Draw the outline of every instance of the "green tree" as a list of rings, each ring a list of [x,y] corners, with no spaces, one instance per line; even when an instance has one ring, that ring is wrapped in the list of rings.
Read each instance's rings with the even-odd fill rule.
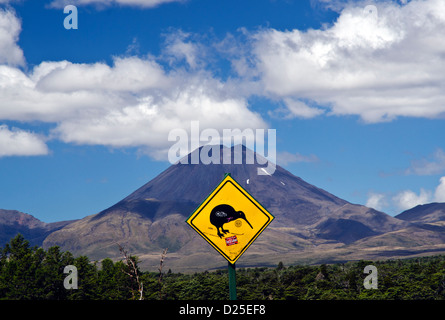
[[[23,299],[25,300],[41,298],[41,291],[36,280],[36,274],[40,264],[44,258],[45,254],[43,249],[30,248],[29,243],[21,234],[19,234],[8,242],[3,250],[2,257],[3,262],[0,277],[2,296],[7,299]]]
[[[100,299],[100,292],[98,289],[98,273],[97,266],[89,261],[89,258],[85,256],[81,256],[74,259],[73,264],[77,269],[78,275],[78,289],[69,289],[69,293],[67,295],[68,299],[73,300],[91,300]]]
[[[66,275],[63,272],[66,266],[73,264],[74,259],[71,253],[67,252],[61,252],[59,246],[55,246],[50,248],[46,251],[44,260],[42,262],[40,267],[37,271],[36,276],[37,281],[42,289],[42,298],[53,300],[63,300],[67,298],[68,291],[64,287],[63,282]]]

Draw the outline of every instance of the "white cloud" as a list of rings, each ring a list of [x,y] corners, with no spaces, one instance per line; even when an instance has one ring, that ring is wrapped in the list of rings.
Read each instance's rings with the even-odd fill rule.
[[[62,92],[95,91],[104,90],[116,92],[138,92],[149,89],[161,88],[167,86],[169,81],[161,67],[155,62],[149,59],[143,59],[132,57],[126,58],[115,58],[113,67],[111,67],[103,63],[85,64],[74,64],[66,61],[62,62],[52,63],[44,62],[35,69],[33,73],[33,80],[36,81],[37,89],[47,92]]]
[[[6,64],[16,66],[20,66],[24,65],[24,57],[23,52],[17,43],[21,29],[21,24],[19,20],[13,11],[0,9],[0,64]]]
[[[434,118],[443,116],[445,112],[445,40],[442,33],[445,28],[445,2],[441,0],[429,0],[427,1],[412,1],[402,5],[391,2],[379,2],[375,4],[379,14],[367,14],[363,4],[351,2],[345,3],[336,22],[331,26],[317,30],[310,29],[306,31],[293,30],[281,31],[270,29],[264,29],[251,36],[255,39],[253,52],[256,60],[256,65],[265,94],[275,98],[314,101],[330,110],[333,115],[358,115],[367,122],[389,121],[399,116]]]
[[[21,26],[20,21],[12,11],[0,10],[0,119],[22,121],[39,121],[56,124],[52,137],[69,143],[105,145],[115,147],[140,147],[154,154],[168,146],[167,133],[174,128],[188,129],[191,120],[199,120],[203,129],[208,128],[267,128],[261,116],[249,109],[248,98],[256,93],[283,106],[268,114],[293,118],[311,118],[324,114],[356,114],[370,122],[389,120],[397,116],[438,117],[445,111],[445,39],[442,32],[445,26],[445,2],[436,0],[412,1],[402,6],[392,4],[388,2],[378,3],[378,17],[364,14],[362,7],[346,2],[338,19],[332,26],[309,31],[263,29],[253,34],[242,30],[246,44],[227,45],[234,40],[228,37],[212,48],[227,52],[238,78],[222,81],[206,70],[206,55],[210,52],[191,35],[178,31],[167,37],[162,57],[116,57],[112,65],[101,63],[78,64],[67,61],[45,61],[26,72],[16,67],[25,64],[22,51],[17,44]],[[114,0],[106,2],[112,4],[151,6],[171,1]],[[166,61],[188,67],[168,71],[158,61]],[[69,3],[79,5],[106,3],[100,0],[76,0]],[[286,161],[301,161],[302,155],[289,156]],[[53,5],[62,5],[63,1],[54,1]]]
[[[385,211],[386,208],[394,207],[399,210],[402,211],[412,208],[418,205],[434,202],[445,202],[445,175],[439,179],[439,183],[434,191],[428,190],[421,188],[419,194],[411,190],[404,190],[399,192],[392,197],[388,194],[382,193],[375,193],[373,192],[369,193],[367,203],[366,201],[366,206]]]
[[[421,204],[425,204],[431,202],[432,198],[432,196],[431,192],[427,191],[428,190],[421,189],[420,193],[418,194],[410,190],[406,190],[399,193],[395,196],[394,195],[393,200],[395,204],[398,208],[402,210],[406,210]]]
[[[58,62],[45,62],[35,67],[29,75],[13,67],[0,66],[0,105],[6,107],[0,109],[0,118],[9,120],[24,121],[35,120],[58,123],[53,136],[69,143],[106,145],[116,147],[137,146],[164,147],[169,144],[167,137],[169,130],[176,128],[188,129],[191,120],[199,120],[203,128],[264,128],[268,126],[259,115],[249,110],[246,99],[231,95],[232,87],[202,72],[194,74],[180,72],[168,74],[154,61],[132,57],[116,59],[113,67],[100,63],[92,64],[74,64],[66,61]],[[250,119],[247,124],[244,119]]]
[[[111,92],[96,90],[87,90],[69,91],[66,84],[61,84],[54,90],[49,90],[49,86],[44,86],[39,90],[39,82],[32,73],[28,75],[16,68],[5,66],[0,66],[0,118],[6,120],[29,121],[58,122],[87,113],[93,114],[97,114],[107,108],[113,108],[124,102],[122,97]],[[50,69],[52,68],[51,63],[46,63],[43,67]],[[73,86],[77,85],[77,79],[73,78]],[[61,87],[67,91],[62,92]]]
[[[285,108],[278,108],[272,111],[269,111],[269,116],[287,119],[297,118],[308,119],[313,118],[324,113],[324,110],[315,107],[311,107],[302,101],[296,100],[289,98],[284,98]]]
[[[172,64],[178,62],[185,61],[191,69],[195,69],[199,66],[202,66],[204,61],[203,56],[205,53],[205,47],[198,42],[193,41],[191,33],[186,33],[180,30],[179,30],[174,33],[167,35],[166,37],[164,53],[164,58],[168,60]]]
[[[33,133],[14,128],[11,130],[5,125],[0,125],[0,157],[11,156],[31,156],[44,155],[48,154],[48,150],[47,146],[44,141],[44,138],[40,136]]]
[[[171,96],[167,95],[160,97],[148,95],[140,97],[136,104],[123,107],[91,117],[87,115],[63,121],[56,129],[57,136],[64,141],[82,144],[92,144],[107,145],[115,147],[134,146],[149,146],[155,148],[161,148],[171,144],[167,139],[169,130],[180,128],[189,131],[191,120],[199,120],[201,129],[212,128],[219,130],[226,128],[257,128],[266,126],[260,116],[248,110],[246,100],[229,98],[213,96],[212,89],[202,85],[183,87],[177,94]],[[249,123],[245,122],[246,117],[250,119]]]
[[[383,211],[388,204],[385,194],[377,193],[372,193],[374,192],[370,193],[367,201],[366,204],[367,207],[373,208],[376,210]]]
[[[77,64],[66,61],[45,61],[26,72],[14,66],[0,65],[0,119],[15,121],[38,121],[57,124],[50,137],[70,143],[119,147],[140,147],[146,153],[158,155],[160,151],[172,145],[167,139],[169,130],[181,128],[190,131],[190,121],[199,120],[202,129],[213,128],[218,130],[236,128],[266,128],[267,125],[259,115],[248,108],[247,99],[236,93],[236,86],[229,82],[220,81],[200,68],[190,71],[185,71],[179,68],[169,72],[151,57],[115,57],[112,66],[102,63]],[[175,41],[171,50],[177,54],[182,53],[191,67],[198,67],[192,53],[175,46],[181,42]],[[20,26],[18,18],[0,10],[0,16],[7,16]],[[176,39],[186,39],[180,35]]]
[[[182,2],[185,0],[55,0],[50,3],[50,7],[58,8],[62,8],[68,5],[82,6],[87,5],[93,5],[108,6],[115,5],[130,6],[134,6],[146,8],[152,8],[166,3],[177,2]]]
[[[440,183],[436,189],[434,195],[434,201],[437,202],[445,202],[445,177],[441,177],[440,179]]]

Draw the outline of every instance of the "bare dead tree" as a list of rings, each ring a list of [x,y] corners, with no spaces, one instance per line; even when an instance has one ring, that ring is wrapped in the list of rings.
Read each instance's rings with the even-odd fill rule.
[[[144,282],[140,281],[139,275],[139,271],[136,265],[137,261],[135,257],[129,255],[127,251],[124,247],[117,243],[118,247],[119,245],[119,250],[123,257],[124,257],[126,265],[128,268],[128,270],[122,269],[122,273],[123,272],[128,275],[131,279],[137,283],[139,295],[139,300],[143,300],[143,283]],[[134,292],[132,291],[133,300],[135,297]]]
[[[159,300],[162,300],[163,287],[162,282],[163,273],[162,272],[164,260],[166,256],[168,249],[169,248],[165,248],[161,256],[160,263],[160,265],[158,269],[159,271],[159,277],[158,282],[160,286],[159,296]]]

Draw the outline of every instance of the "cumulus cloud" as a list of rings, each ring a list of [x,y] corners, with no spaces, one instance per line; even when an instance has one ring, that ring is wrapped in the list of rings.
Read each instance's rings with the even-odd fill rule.
[[[281,107],[271,111],[269,111],[269,115],[273,117],[279,118],[290,119],[296,118],[307,119],[313,118],[324,113],[324,110],[319,108],[310,106],[306,103],[302,101],[296,100],[289,98],[284,99],[285,108]]]
[[[21,24],[19,20],[13,11],[0,9],[0,64],[4,64],[16,66],[24,66],[24,57],[23,52],[17,44],[18,39],[21,31]]]
[[[233,67],[227,80],[218,79],[208,68],[209,45],[200,44],[194,36],[177,30],[166,38],[161,57],[115,57],[111,65],[103,63],[74,63],[67,61],[45,61],[27,71],[20,69],[25,63],[23,53],[17,43],[21,27],[20,21],[11,9],[0,10],[0,119],[16,121],[39,121],[57,124],[50,137],[70,143],[105,145],[115,147],[141,147],[154,152],[168,147],[167,135],[170,129],[181,128],[188,130],[191,120],[199,120],[202,128],[241,128],[266,128],[267,124],[260,115],[249,109],[248,98],[257,95],[270,99],[278,108],[269,112],[271,116],[308,119],[323,115],[358,115],[368,122],[387,121],[399,116],[438,118],[445,113],[445,41],[442,32],[445,28],[445,2],[438,0],[412,1],[402,5],[386,2],[377,2],[378,15],[371,14],[353,2],[345,2],[335,23],[322,29],[302,31],[296,30],[280,31],[267,28],[251,33],[241,29],[245,42],[239,43],[228,35],[222,42],[211,44],[212,48],[226,53]],[[172,1],[113,0],[106,4],[137,5],[149,7]],[[105,4],[102,0],[78,0],[69,2],[76,5]],[[301,161],[297,154],[286,161]],[[52,5],[64,5],[65,1],[55,0]],[[441,167],[440,154],[435,162]],[[171,69],[162,65],[166,60]]]
[[[48,149],[43,137],[40,136],[33,133],[14,128],[10,129],[5,125],[0,125],[0,157],[11,156],[31,156],[44,155],[48,154]]]
[[[114,63],[111,67],[104,63],[84,64],[74,64],[67,61],[59,62],[55,63],[45,62],[35,68],[32,75],[32,79],[36,81],[37,89],[44,92],[62,92],[66,93],[89,90],[99,91],[128,92],[139,92],[148,89],[161,88],[167,86],[169,81],[161,67],[155,61],[148,59],[142,59],[134,57],[126,58],[115,58]]]
[[[131,57],[116,59],[112,67],[100,63],[92,64],[74,64],[66,61],[58,62],[45,62],[34,68],[29,75],[15,68],[0,65],[0,104],[9,108],[0,108],[0,118],[19,121],[36,120],[59,123],[53,132],[54,137],[70,143],[106,145],[115,147],[138,146],[165,147],[168,143],[167,138],[169,130],[176,128],[189,128],[191,120],[198,120],[203,128],[264,128],[268,126],[259,115],[249,110],[246,99],[229,95],[226,84],[203,73],[192,74],[182,73],[168,74],[153,60]],[[249,119],[248,124],[243,119]]]
[[[171,96],[167,95],[160,97],[151,95],[141,96],[135,104],[121,107],[92,117],[86,115],[63,121],[55,131],[62,141],[83,144],[93,144],[108,145],[116,147],[131,146],[146,146],[159,147],[168,145],[167,137],[170,130],[180,128],[189,131],[191,120],[198,120],[202,129],[213,128],[220,130],[224,128],[243,128],[248,127],[257,128],[266,126],[260,116],[248,110],[246,101],[239,99],[217,97],[211,94],[211,89],[201,85],[186,87],[176,94]],[[249,124],[244,123],[246,118],[250,119]]]
[[[218,130],[236,128],[266,128],[267,124],[263,120],[260,115],[250,110],[246,98],[236,93],[235,85],[215,78],[209,73],[202,69],[188,71],[178,68],[168,71],[152,57],[128,57],[115,57],[112,65],[97,62],[85,64],[66,61],[45,61],[26,72],[14,66],[4,64],[0,66],[0,119],[20,122],[37,121],[57,124],[50,137],[69,143],[118,147],[139,147],[154,155],[171,145],[168,139],[169,130],[181,128],[189,131],[191,120],[198,120],[202,129],[211,128]],[[179,45],[187,39],[180,33],[168,48],[179,57],[183,56],[192,69],[198,66],[192,56],[196,54]],[[1,11],[0,17],[7,16],[13,23],[20,25],[17,17],[6,11]]]
[[[347,2],[340,12],[337,20],[330,26],[318,30],[310,29],[306,31],[294,30],[281,31],[273,29],[264,29],[252,35],[255,40],[253,51],[256,61],[255,67],[259,73],[260,81],[267,95],[287,101],[309,100],[329,109],[331,114],[340,115],[359,115],[365,122],[375,122],[388,121],[400,116],[434,118],[443,116],[445,111],[445,39],[442,34],[445,27],[445,2],[441,0],[430,0],[426,1],[412,1],[402,5],[392,2],[376,2],[376,14],[369,10],[361,3]],[[301,109],[304,116],[311,109]]]
[[[5,120],[28,121],[59,122],[85,113],[96,114],[105,109],[116,107],[123,102],[122,98],[111,92],[96,90],[89,90],[69,91],[66,84],[58,84],[55,90],[50,90],[48,85],[42,86],[43,88],[39,89],[40,85],[37,73],[44,70],[39,70],[40,66],[47,72],[52,69],[57,72],[56,66],[62,65],[65,63],[44,63],[34,69],[35,73],[27,74],[16,68],[5,66],[0,66],[0,118]],[[71,79],[74,83],[73,86],[76,86],[77,79]]]
[[[376,210],[382,211],[383,210],[387,207],[388,203],[386,199],[386,195],[381,193],[377,193],[371,192],[369,195],[366,205],[368,207],[373,208]]]
[[[445,175],[439,179],[439,185],[433,190],[428,190],[421,188],[419,194],[411,190],[403,190],[392,196],[386,193],[377,193],[373,192],[369,193],[367,203],[366,201],[366,206],[379,210],[385,211],[386,208],[394,207],[399,210],[402,211],[412,208],[418,205],[434,202],[445,202]]]
[[[399,193],[392,199],[397,207],[401,210],[406,210],[421,204],[425,204],[431,202],[432,198],[432,192],[422,189],[421,189],[419,195],[410,190],[406,190]]]
[[[163,53],[164,58],[171,64],[180,63],[185,61],[188,66],[192,69],[196,69],[198,66],[202,66],[204,62],[203,56],[206,51],[205,46],[201,44],[197,41],[194,41],[192,36],[190,33],[186,33],[180,30],[175,31],[177,32],[166,35],[164,54]]]
[[[445,177],[441,177],[440,179],[440,183],[436,189],[434,195],[434,201],[437,202],[445,202]]]

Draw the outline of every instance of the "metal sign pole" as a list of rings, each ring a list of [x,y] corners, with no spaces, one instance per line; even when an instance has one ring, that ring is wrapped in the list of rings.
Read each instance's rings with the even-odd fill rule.
[[[229,286],[229,296],[230,300],[237,300],[236,285],[236,269],[235,264],[228,262],[228,266]]]

